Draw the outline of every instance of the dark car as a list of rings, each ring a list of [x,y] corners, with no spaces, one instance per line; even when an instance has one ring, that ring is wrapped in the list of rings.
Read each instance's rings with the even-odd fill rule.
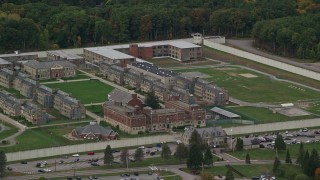
[[[97,159],[92,159],[93,162],[98,162],[99,161],[98,157]]]
[[[151,157],[152,156],[155,155],[155,152],[150,152]]]
[[[139,173],[138,172],[134,172],[134,174],[135,176],[139,176]]]
[[[43,169],[39,169],[38,172],[44,173],[45,171]]]
[[[41,165],[41,163],[37,163],[36,166],[36,167],[40,167]]]
[[[8,166],[7,169],[8,171],[12,171],[13,169],[12,168]]]
[[[94,166],[98,166],[100,165],[94,162],[92,162],[91,165]]]
[[[75,179],[80,180],[81,180],[81,176],[80,178],[79,176]]]
[[[121,177],[125,177],[125,174],[120,174]]]
[[[120,152],[120,150],[114,150],[111,152],[116,153]]]
[[[21,161],[21,164],[27,164],[27,161]]]
[[[125,176],[130,177],[130,174],[129,173],[125,173]]]
[[[72,180],[74,178],[71,177],[67,177],[67,180]]]
[[[98,177],[97,176],[93,176],[94,179],[98,179]]]

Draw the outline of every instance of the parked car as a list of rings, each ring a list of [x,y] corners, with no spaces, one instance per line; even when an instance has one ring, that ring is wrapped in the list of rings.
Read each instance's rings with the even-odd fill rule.
[[[100,166],[98,163],[94,162],[92,162],[91,165],[94,166]]]
[[[41,165],[41,163],[37,163],[36,166],[36,167],[40,167]]]
[[[86,153],[88,154],[86,155],[94,155],[96,153],[91,151]]]
[[[135,176],[139,176],[139,173],[138,172],[134,172],[134,174]]]
[[[42,169],[39,169],[38,172],[42,173],[46,172]]]
[[[12,168],[8,166],[7,169],[8,171],[12,171],[13,169]]]
[[[27,164],[27,161],[21,161],[21,164]]]
[[[62,160],[61,160],[57,163],[62,164],[65,162]]]
[[[302,132],[306,132],[310,131],[306,128],[302,129]]]
[[[73,154],[72,157],[79,157],[81,155],[77,154]]]
[[[53,170],[49,169],[43,169],[45,173],[46,172],[51,172]]]

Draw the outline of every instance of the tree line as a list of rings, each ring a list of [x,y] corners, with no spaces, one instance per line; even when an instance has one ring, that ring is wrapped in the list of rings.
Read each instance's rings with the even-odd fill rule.
[[[144,41],[170,39],[188,37],[193,32],[199,32],[209,35],[218,35],[244,37],[250,36],[252,29],[256,22],[290,16],[300,16],[297,10],[297,4],[295,0],[261,0],[257,1],[243,0],[165,0],[161,1],[155,0],[63,0],[52,1],[48,0],[0,0],[1,4],[0,11],[0,53],[9,52],[13,50],[39,50],[100,45],[133,41]],[[310,6],[306,11],[307,14],[314,13],[316,7]]]

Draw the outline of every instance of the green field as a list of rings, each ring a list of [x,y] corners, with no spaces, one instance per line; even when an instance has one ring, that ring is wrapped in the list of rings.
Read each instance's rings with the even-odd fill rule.
[[[229,68],[207,68],[191,69],[179,70],[179,72],[184,72],[197,71],[212,76],[206,79],[228,90],[229,94],[234,97],[241,100],[249,102],[257,102],[280,103],[285,103],[299,101],[297,100],[314,99],[319,98],[319,92],[314,91],[297,85],[285,82],[281,82],[276,80],[271,79],[265,75],[259,74],[255,72],[243,69],[231,67]],[[240,74],[251,74],[257,77],[249,78],[245,77]]]
[[[306,108],[306,110],[317,115],[320,115],[320,102],[313,102],[315,103],[311,103],[309,106],[309,107]]]
[[[18,132],[18,128],[16,128],[16,127],[12,125],[7,123],[2,122],[0,123],[7,127],[8,129],[1,131],[0,132],[0,141],[3,139],[8,137]]]
[[[233,165],[232,167],[241,173],[246,177],[250,179],[254,176],[259,176],[263,173],[272,174],[272,169],[273,165],[271,164],[255,164],[253,165]],[[285,165],[281,165],[284,170],[285,168],[286,173],[285,173],[284,177],[276,177],[277,180],[286,180],[296,176],[297,174],[301,174],[302,172],[300,167],[295,165],[291,165],[283,164]],[[211,173],[216,176],[219,175],[225,176],[228,169],[224,166],[215,166],[211,167],[208,167],[203,170],[207,172]],[[236,178],[240,178],[237,174],[233,173]]]
[[[290,117],[278,113],[274,113],[270,110],[265,108],[251,107],[246,107],[242,106],[244,107],[230,107],[230,108],[233,112],[246,115],[246,116],[255,121],[255,123],[259,124],[260,123],[264,123],[279,122],[284,121],[297,120],[310,118],[314,118],[317,116],[310,115],[306,116]]]
[[[250,156],[251,160],[272,160],[274,159],[276,155],[276,151],[274,149],[264,148],[252,149],[244,151],[236,151],[232,153],[230,153],[231,155],[243,160],[245,160],[245,159],[247,152]],[[294,144],[296,145],[287,145],[287,150],[288,148],[292,159],[296,159],[300,146],[299,144]],[[319,150],[320,144],[320,143],[307,143],[305,144],[304,145],[304,149],[306,150],[308,149],[310,153],[313,150],[311,149],[315,149]],[[280,159],[281,160],[285,160],[286,152],[287,151],[279,151],[277,152]]]
[[[104,116],[103,111],[102,105],[90,105],[92,106],[88,106],[84,107],[87,108],[85,109],[101,117],[103,117]]]
[[[73,82],[63,83],[47,84],[48,87],[52,88],[56,88],[68,93],[71,93],[71,96],[74,97],[79,100],[83,103],[85,104],[94,103],[99,103],[103,102],[107,100],[107,94],[111,92],[113,89],[113,87],[105,84],[97,80],[87,80],[89,81],[85,81]]]
[[[87,125],[89,123],[82,123],[80,124],[72,124],[61,126],[41,127],[43,128],[28,129],[23,133],[19,136],[16,139],[18,143],[14,146],[0,148],[6,152],[14,152],[19,151],[36,149],[67,145],[84,143],[89,142],[94,142],[94,140],[86,140],[72,141],[67,139],[62,136],[69,133],[75,128],[81,126]]]

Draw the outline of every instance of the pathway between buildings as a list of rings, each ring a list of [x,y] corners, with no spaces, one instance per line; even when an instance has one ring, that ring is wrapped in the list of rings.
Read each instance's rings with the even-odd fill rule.
[[[3,147],[12,146],[16,144],[15,138],[24,132],[28,127],[23,125],[9,117],[1,113],[0,114],[0,119],[5,122],[11,124],[19,129],[18,132],[6,138],[1,140],[2,141],[7,141],[8,143],[4,145],[0,145],[0,147]]]

